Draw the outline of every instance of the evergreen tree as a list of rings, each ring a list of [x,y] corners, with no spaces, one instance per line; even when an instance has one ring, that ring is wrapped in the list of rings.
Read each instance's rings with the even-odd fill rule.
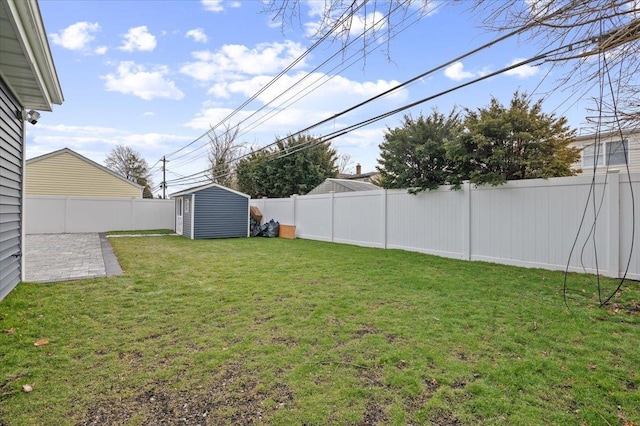
[[[336,161],[337,157],[336,151],[330,147],[330,143],[319,143],[314,137],[307,135],[292,137],[277,142],[276,146],[269,150],[256,152],[238,162],[236,170],[238,185],[241,191],[255,197],[283,198],[296,194],[304,195],[329,177],[335,177],[337,173]]]
[[[380,173],[380,184],[385,188],[407,188],[413,193],[437,188],[438,186],[449,182],[452,171],[451,165],[446,153],[446,144],[460,132],[461,126],[461,120],[458,113],[454,110],[446,116],[434,110],[431,115],[416,119],[405,115],[403,125],[394,129],[388,129],[384,136],[385,141],[380,146],[380,156],[378,169]]]
[[[447,144],[447,156],[454,165],[456,172],[452,179],[452,183],[459,184],[463,179],[468,179],[473,183],[498,185],[509,180],[569,176],[577,173],[570,166],[580,158],[579,150],[569,146],[575,136],[575,131],[570,129],[565,117],[556,118],[553,114],[542,113],[542,100],[538,101],[532,105],[526,94],[515,92],[508,109],[493,98],[489,106],[473,111],[468,110],[464,122],[464,131]]]

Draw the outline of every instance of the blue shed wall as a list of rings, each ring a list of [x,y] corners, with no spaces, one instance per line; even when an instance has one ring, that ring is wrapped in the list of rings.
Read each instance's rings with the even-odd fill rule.
[[[199,191],[195,193],[195,203],[191,207],[195,209],[194,239],[216,238],[247,237],[248,230],[249,210],[249,199],[241,195],[216,187],[211,187]],[[185,228],[187,222],[185,214]]]

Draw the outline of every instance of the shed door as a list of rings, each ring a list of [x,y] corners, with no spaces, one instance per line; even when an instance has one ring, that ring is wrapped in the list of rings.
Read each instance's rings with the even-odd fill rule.
[[[177,199],[176,214],[176,233],[182,235],[183,233],[183,198],[181,197]]]

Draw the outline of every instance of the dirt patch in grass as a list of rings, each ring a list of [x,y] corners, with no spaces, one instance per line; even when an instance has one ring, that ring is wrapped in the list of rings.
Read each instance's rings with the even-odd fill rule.
[[[385,412],[383,408],[373,402],[369,402],[366,407],[364,416],[362,420],[359,424],[360,426],[373,425],[386,424],[389,419]]]
[[[463,424],[450,412],[443,410],[439,409],[434,411],[430,417],[430,421],[433,426],[459,426]]]
[[[221,425],[252,424],[261,422],[280,409],[292,407],[295,396],[285,383],[276,383],[269,389],[260,386],[259,380],[239,364],[228,364],[208,385],[189,390],[171,390],[168,383],[156,383],[146,386],[146,390],[139,390],[133,396],[117,400],[105,400],[99,401],[89,407],[83,420],[79,421],[77,425],[161,424],[166,425],[182,424]]]

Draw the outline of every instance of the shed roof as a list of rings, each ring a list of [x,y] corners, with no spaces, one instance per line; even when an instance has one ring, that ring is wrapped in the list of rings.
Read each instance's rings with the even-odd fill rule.
[[[209,188],[216,187],[223,190],[228,191],[247,198],[252,198],[246,194],[232,189],[216,183],[211,183],[203,185],[189,188],[188,189],[171,194],[170,195],[171,198],[192,194]]]
[[[327,193],[332,191],[337,192],[344,192],[367,191],[380,189],[381,188],[369,182],[357,181],[347,179],[327,178],[327,179],[308,193],[310,195]]]
[[[50,49],[37,0],[2,0],[0,4],[0,69],[3,78],[20,103],[23,107],[47,111],[51,111],[53,104],[61,105],[64,99]]]
[[[114,176],[139,189],[143,189],[145,187],[138,184],[122,176],[108,168],[97,163],[68,148],[65,148],[45,154],[26,160],[27,165],[60,155],[66,153],[70,154],[85,162],[106,172]]]

